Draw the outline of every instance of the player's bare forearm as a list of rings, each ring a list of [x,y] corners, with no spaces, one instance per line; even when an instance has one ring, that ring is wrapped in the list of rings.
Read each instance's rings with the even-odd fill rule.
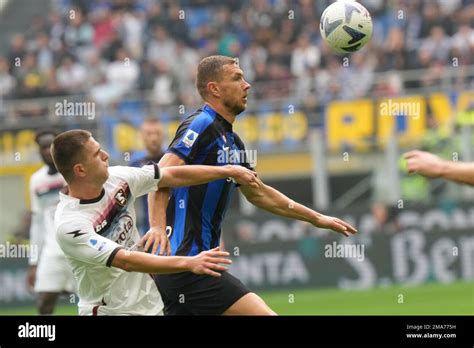
[[[246,187],[241,187],[242,192],[250,202],[258,207],[268,211],[274,214],[303,221],[308,222],[317,227],[322,228],[330,229],[348,236],[357,232],[355,228],[349,224],[337,218],[324,215],[296,202],[270,186],[261,183],[260,188]]]
[[[184,166],[175,166],[163,168],[161,170],[162,172],[158,187],[184,187],[203,184],[213,181],[230,177],[234,178],[239,184],[257,187],[258,185],[256,175],[256,173],[242,166],[234,165],[216,166],[194,165],[188,165]]]
[[[129,272],[133,272],[154,273],[163,274],[183,272],[189,270],[187,263],[188,261],[186,257],[172,256],[166,256],[166,257],[147,254],[147,253],[132,251],[128,251],[124,249],[120,249],[116,254],[112,262],[112,266],[122,269]]]
[[[169,199],[169,188],[160,188],[158,191],[149,193],[148,198],[148,211],[150,228],[140,241],[139,245],[143,247],[145,251],[149,252],[151,247],[151,253],[155,255],[158,250],[160,255],[171,255],[171,246],[166,230],[167,223],[166,218],[166,211]]]
[[[169,199],[169,195],[170,189],[163,187],[158,189],[158,191],[149,193],[148,198],[149,220],[149,224],[151,228],[155,227],[164,230],[166,229],[166,210],[168,205]]]
[[[155,273],[161,274],[178,273],[188,271],[198,274],[204,274],[216,277],[221,277],[220,271],[226,271],[228,268],[222,264],[230,265],[232,261],[228,259],[229,253],[220,251],[218,247],[210,250],[204,251],[197,255],[192,257],[172,256],[158,256],[140,252],[131,251],[120,249],[116,254],[112,262],[112,266],[130,272]]]
[[[458,162],[444,161],[441,171],[441,176],[446,179],[451,180],[456,182],[470,185],[474,185],[474,163],[464,163]]]
[[[263,185],[261,189],[253,189],[246,187],[241,187],[241,191],[251,203],[258,207],[274,214],[303,221],[310,222],[314,221],[320,214],[313,210],[308,208],[301,204],[295,202],[285,195],[273,188],[267,185]]]
[[[407,161],[407,166],[408,172],[413,174],[416,173],[431,178],[436,178],[441,177],[445,179],[465,184],[474,185],[474,163],[468,163],[456,162],[444,160],[433,154],[423,151],[413,150],[404,154],[404,156]]]
[[[230,166],[215,167],[211,166],[196,165],[188,166],[177,166],[162,168],[162,177],[159,183],[159,187],[183,187],[203,184],[212,181],[232,176],[232,171]]]

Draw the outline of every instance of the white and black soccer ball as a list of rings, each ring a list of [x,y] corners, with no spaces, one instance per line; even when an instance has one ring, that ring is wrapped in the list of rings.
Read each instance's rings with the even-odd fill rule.
[[[338,0],[326,8],[321,17],[320,28],[321,34],[323,38],[331,48],[340,53],[350,53],[360,50],[370,39],[372,35],[373,26],[370,14],[366,8],[359,3],[353,0]]]

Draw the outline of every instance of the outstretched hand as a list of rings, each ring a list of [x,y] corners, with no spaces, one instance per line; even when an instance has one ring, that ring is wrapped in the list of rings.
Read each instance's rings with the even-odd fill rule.
[[[407,168],[409,173],[415,173],[432,178],[435,178],[441,176],[443,164],[443,160],[437,156],[425,151],[414,150],[408,152],[404,154],[404,157],[407,161]]]
[[[329,229],[342,234],[348,237],[354,234],[358,231],[352,226],[346,222],[335,217],[328,216],[324,215],[320,215],[317,219],[313,224],[315,227]]]
[[[261,184],[261,182],[256,172],[239,165],[233,165],[231,166],[232,174],[231,176],[238,184],[246,186],[250,186],[254,188],[258,188]]]
[[[219,247],[215,248],[210,250],[204,251],[199,254],[195,256],[190,258],[189,265],[189,270],[196,274],[204,274],[216,277],[220,277],[222,275],[217,271],[225,271],[229,269],[225,266],[220,264],[230,264],[233,262],[227,258],[230,254],[228,252],[220,251]]]

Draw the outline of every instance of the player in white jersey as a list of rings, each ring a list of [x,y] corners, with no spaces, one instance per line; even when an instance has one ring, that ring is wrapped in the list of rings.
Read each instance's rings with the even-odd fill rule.
[[[30,180],[30,190],[32,217],[30,229],[30,244],[38,249],[38,253],[31,253],[31,255],[40,256],[29,260],[28,284],[38,295],[37,307],[40,314],[52,314],[59,295],[65,292],[73,293],[75,289],[75,281],[70,267],[63,252],[56,241],[54,225],[54,213],[59,200],[59,192],[66,184],[62,176],[55,167],[51,157],[50,148],[55,136],[59,133],[54,130],[45,130],[37,133],[36,142],[40,149],[40,154],[45,165],[33,174]]]
[[[242,185],[258,185],[255,173],[241,166],[226,166],[220,167],[198,166],[170,167],[162,170],[155,164],[137,168],[116,166],[108,168],[108,155],[86,130],[71,130],[63,133],[56,137],[51,150],[55,165],[68,183],[67,192],[60,194],[60,201],[55,216],[56,237],[71,265],[78,285],[79,305],[79,315],[157,315],[162,314],[163,304],[157,288],[150,274],[159,273],[175,273],[187,271],[219,277],[227,268],[221,264],[230,264],[231,260],[223,258],[229,254],[216,248],[193,257],[158,256],[138,251],[140,239],[136,226],[134,206],[134,200],[138,197],[161,187],[170,187],[196,185],[223,178],[231,177]]]

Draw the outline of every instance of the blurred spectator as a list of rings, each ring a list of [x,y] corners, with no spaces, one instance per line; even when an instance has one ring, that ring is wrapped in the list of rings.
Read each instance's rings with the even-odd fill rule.
[[[25,39],[25,38],[22,34],[18,33],[13,35],[11,41],[10,49],[8,55],[8,61],[10,62],[11,66],[10,72],[11,71],[15,68],[14,67],[19,67],[19,64],[26,54]]]
[[[350,63],[346,73],[346,82],[342,85],[347,89],[345,93],[354,98],[363,98],[369,92],[372,87],[374,78],[374,68],[375,62],[369,53],[357,52],[351,55]]]
[[[470,27],[466,24],[462,24],[454,35],[451,42],[452,52],[451,56],[458,58],[460,65],[465,65],[472,64],[474,61],[472,57],[474,54],[474,29]]]
[[[121,29],[123,33],[123,40],[125,48],[130,52],[132,58],[138,59],[142,56],[143,52],[144,19],[143,21],[143,17],[145,15],[141,12],[125,12],[123,16]]]
[[[67,45],[70,47],[78,48],[91,45],[93,39],[94,31],[92,25],[84,20],[82,12],[79,8],[73,8],[69,14],[69,21],[65,29],[64,35],[64,39]]]
[[[0,98],[2,98],[9,97],[12,93],[16,85],[16,81],[14,77],[10,74],[9,69],[9,65],[7,59],[3,57],[0,57]]]
[[[420,85],[409,81],[400,86],[400,77],[397,71],[421,68],[428,70],[421,87],[435,87],[440,81],[439,76],[449,64],[468,65],[474,63],[474,6],[471,0],[368,0],[364,1],[374,20],[374,32],[371,41],[361,54],[348,56],[352,61],[348,67],[323,42],[319,33],[319,17],[332,0],[309,0],[287,1],[259,0],[242,1],[180,0],[173,1],[125,0],[66,0],[53,3],[53,11],[45,18],[34,15],[31,27],[22,34],[13,34],[8,54],[9,70],[16,80],[17,89],[9,92],[14,96],[39,96],[44,77],[57,81],[45,83],[57,93],[64,87],[71,94],[88,88],[102,102],[113,101],[136,87],[150,92],[158,103],[168,104],[170,100],[191,102],[195,97],[189,86],[194,84],[196,63],[205,55],[222,54],[238,57],[248,81],[255,82],[253,94],[259,98],[292,98],[309,105],[319,102],[327,103],[335,98],[350,99],[364,97],[373,92],[380,96],[396,95],[406,88],[420,87]],[[87,70],[83,87],[73,82],[74,87],[65,85],[62,62],[65,56],[70,56]],[[394,71],[390,81],[377,79],[373,85],[373,72]],[[31,52],[35,54],[36,60],[32,66],[29,57],[28,68],[19,72],[21,60]],[[124,51],[130,65],[123,71],[122,59],[117,60],[117,54]],[[461,87],[471,81],[461,78],[455,81]],[[344,83],[343,74],[348,74],[350,83]],[[24,78],[26,70],[30,71],[27,84]],[[169,93],[169,86],[179,89]]]
[[[54,55],[52,50],[49,45],[49,36],[45,32],[41,32],[37,34],[36,41],[36,48],[37,62],[38,68],[40,72],[45,73],[49,71],[53,67],[54,59]]]
[[[86,70],[80,63],[74,62],[71,57],[66,56],[62,61],[60,66],[58,67],[56,75],[59,87],[63,89],[70,94],[74,93],[78,93],[82,92],[85,86],[87,75]]]
[[[91,95],[94,100],[102,104],[106,104],[117,101],[119,99],[124,95],[132,90],[135,86],[139,76],[139,66],[134,60],[130,59],[125,49],[122,48],[117,51],[115,60],[108,65],[106,69],[106,82],[93,88],[91,92]]]
[[[147,52],[147,59],[151,62],[157,61],[159,59],[169,61],[174,61],[176,58],[176,44],[174,40],[169,37],[168,33],[164,27],[158,25],[153,32],[153,36],[148,45]]]
[[[256,76],[255,65],[259,64],[261,65],[265,65],[267,60],[268,53],[264,47],[260,45],[256,42],[252,42],[249,48],[245,51],[243,53],[240,60],[240,65],[245,73],[247,81],[252,82],[255,80]]]
[[[101,84],[105,82],[105,73],[107,68],[107,64],[105,60],[101,57],[99,52],[96,50],[90,50],[84,57],[84,66],[87,66],[86,72],[86,76],[84,88],[88,89],[93,87],[93,86]]]
[[[37,67],[37,63],[35,55],[32,53],[27,53],[22,62],[21,67],[16,69],[14,72],[18,82],[17,96],[21,98],[33,98],[42,96],[43,88],[46,84],[46,80],[43,74],[41,74]]]
[[[304,34],[299,37],[297,42],[296,47],[293,51],[291,59],[291,73],[296,77],[300,77],[305,76],[308,70],[318,66],[321,58],[321,54],[317,46],[313,45],[310,41],[309,36]]]
[[[451,41],[445,34],[445,29],[441,26],[434,26],[431,30],[430,35],[426,39],[422,40],[420,50],[420,54],[426,55],[430,62],[427,64],[438,63],[445,64],[447,63],[451,46]]]
[[[170,105],[176,102],[177,98],[178,82],[176,76],[172,72],[168,63],[166,60],[161,59],[156,62],[157,75],[154,82],[152,94],[152,101],[159,105]]]

